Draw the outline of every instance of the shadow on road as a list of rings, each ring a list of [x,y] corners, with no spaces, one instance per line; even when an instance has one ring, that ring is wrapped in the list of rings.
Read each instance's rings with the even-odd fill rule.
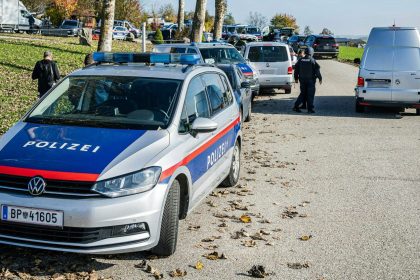
[[[400,118],[398,110],[390,108],[370,107],[366,108],[366,113],[355,113],[355,101],[353,96],[316,96],[314,104],[316,113],[313,116],[338,117],[361,118],[372,118],[391,119]],[[296,100],[296,96],[288,95],[281,93],[276,93],[272,92],[265,92],[254,100],[252,111],[255,113],[266,114],[297,115],[302,115],[306,116],[308,115],[306,110],[302,110],[302,113],[295,113],[292,109]],[[415,111],[412,113],[401,113],[401,116],[415,116]],[[281,95],[283,98],[272,98],[277,95]]]

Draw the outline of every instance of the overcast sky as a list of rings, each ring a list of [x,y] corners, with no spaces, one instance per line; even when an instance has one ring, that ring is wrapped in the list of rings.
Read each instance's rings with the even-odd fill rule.
[[[313,0],[288,1],[274,0],[228,0],[228,8],[235,18],[237,23],[247,23],[250,11],[262,13],[269,21],[275,13],[286,13],[291,14],[297,18],[297,22],[303,32],[304,26],[309,25],[315,33],[321,32],[322,28],[326,27],[333,31],[336,35],[368,35],[371,28],[375,26],[391,26],[395,20],[397,26],[412,26],[420,28],[420,0]],[[163,4],[170,3],[177,9],[178,0],[140,0],[148,10],[154,2],[158,6]],[[194,0],[186,0],[186,10],[194,10],[196,1]],[[214,15],[214,0],[208,0],[208,8],[210,13]]]

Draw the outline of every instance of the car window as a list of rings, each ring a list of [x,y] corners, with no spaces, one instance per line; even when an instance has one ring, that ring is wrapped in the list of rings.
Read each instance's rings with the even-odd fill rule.
[[[335,39],[330,37],[324,38],[325,37],[320,37],[315,40],[315,43],[320,44],[329,44],[331,45],[336,43]]]
[[[252,46],[254,47],[250,47],[248,57],[251,62],[284,62],[289,60],[287,53],[286,47],[282,46]]]
[[[174,53],[183,54],[186,52],[186,47],[172,47],[170,51],[170,53]]]
[[[229,69],[230,70],[225,71],[225,72],[232,87],[233,88],[235,89],[238,88],[237,81],[236,83],[235,73],[233,71]]]
[[[216,114],[222,110],[226,105],[226,103],[224,99],[224,94],[225,90],[218,74],[206,74],[202,76],[206,86],[206,88],[210,103],[211,111],[212,116]]]
[[[197,54],[197,50],[193,48],[188,48],[187,53],[190,54]]]
[[[246,62],[243,57],[235,48],[231,47],[227,48],[228,47],[223,47],[217,48],[211,47],[213,48],[201,48],[199,49],[203,58],[204,61],[209,61],[213,60],[214,62],[219,64],[246,63]]]
[[[399,71],[420,71],[420,49],[418,48],[400,47],[402,48],[395,48],[394,53],[394,70]]]
[[[222,83],[222,87],[224,88],[224,99],[225,105],[226,107],[233,103],[234,99],[233,100],[233,95],[231,91],[229,86],[229,82],[226,80],[225,76],[221,75],[219,75],[221,83]]]
[[[194,121],[197,117],[209,118],[210,114],[209,105],[206,93],[205,87],[200,77],[194,77],[191,81],[188,87],[187,92],[180,123],[179,131],[183,133],[188,131],[190,126]]]
[[[364,68],[368,70],[385,71],[391,71],[393,67],[393,51],[394,51],[392,47],[379,47],[373,46],[367,48],[364,60]]]

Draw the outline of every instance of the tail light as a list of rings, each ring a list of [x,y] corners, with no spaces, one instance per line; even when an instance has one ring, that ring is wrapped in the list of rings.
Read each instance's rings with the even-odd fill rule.
[[[314,43],[313,46],[314,48],[318,46],[318,44]]]
[[[365,82],[363,77],[358,77],[357,86],[360,87],[364,87]]]
[[[294,67],[290,66],[288,68],[288,73],[289,75],[293,74],[293,68]]]
[[[333,44],[332,47],[339,48],[339,44]]]

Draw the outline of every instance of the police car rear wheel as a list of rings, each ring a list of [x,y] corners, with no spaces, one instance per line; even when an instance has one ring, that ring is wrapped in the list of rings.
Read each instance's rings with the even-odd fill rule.
[[[240,146],[238,141],[236,141],[233,151],[232,161],[230,169],[229,174],[226,178],[222,183],[221,185],[225,187],[231,187],[235,186],[238,182],[239,181],[240,167],[241,162],[240,159]]]
[[[172,184],[166,200],[163,214],[162,219],[160,235],[159,241],[158,245],[151,250],[152,253],[161,256],[170,256],[175,252],[177,243],[178,228],[179,220],[180,198],[180,184],[176,179]]]
[[[251,103],[250,103],[248,108],[248,112],[247,116],[244,121],[247,122],[249,122],[251,119],[251,111],[252,111],[251,107]]]

